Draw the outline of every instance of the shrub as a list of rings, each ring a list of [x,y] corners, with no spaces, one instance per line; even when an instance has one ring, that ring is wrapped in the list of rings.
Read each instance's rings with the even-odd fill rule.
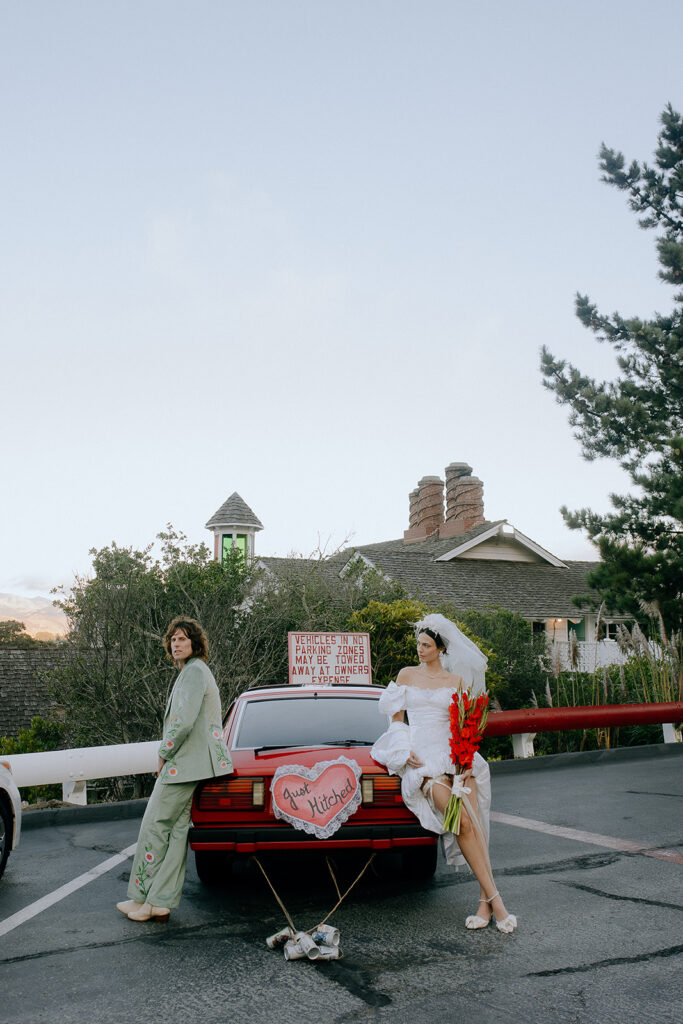
[[[40,752],[63,749],[66,745],[65,736],[66,731],[63,723],[56,720],[49,720],[38,717],[33,717],[29,729],[19,729],[17,737],[0,736],[0,755],[8,755]],[[57,785],[39,786],[22,788],[22,797],[30,803],[40,800],[61,799],[61,786]]]

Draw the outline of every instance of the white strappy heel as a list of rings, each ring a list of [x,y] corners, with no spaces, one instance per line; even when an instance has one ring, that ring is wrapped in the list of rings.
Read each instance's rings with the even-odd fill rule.
[[[488,926],[491,920],[492,914],[487,920],[477,915],[469,915],[465,921],[465,927],[470,930],[475,930],[482,929]],[[484,898],[480,899],[480,903],[485,903],[490,905],[491,901],[499,894],[497,891],[488,899]]]
[[[496,927],[500,932],[508,934],[512,933],[517,928],[517,917],[513,914],[508,914],[508,916],[501,921],[496,921]]]
[[[509,914],[503,920],[498,921],[492,913],[488,920],[476,915],[471,915],[466,918],[465,925],[468,930],[477,930],[487,927],[492,919],[494,920],[497,930],[503,933],[508,934],[512,933],[517,927],[517,917],[513,914]],[[497,890],[490,898],[484,898],[479,901],[490,905],[495,897],[500,895]]]

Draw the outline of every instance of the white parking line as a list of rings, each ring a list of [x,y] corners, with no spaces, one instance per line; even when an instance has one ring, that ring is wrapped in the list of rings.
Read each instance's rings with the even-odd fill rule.
[[[93,868],[9,917],[0,923],[0,936],[4,935],[23,923],[35,916],[125,861],[133,855],[137,844],[133,844],[115,855],[102,862]]]
[[[544,822],[499,812],[491,812],[490,817],[492,821],[543,833],[580,842],[626,852],[635,853],[669,862],[683,864],[683,855],[679,851],[655,848],[652,843],[646,844],[565,827],[553,825]]]

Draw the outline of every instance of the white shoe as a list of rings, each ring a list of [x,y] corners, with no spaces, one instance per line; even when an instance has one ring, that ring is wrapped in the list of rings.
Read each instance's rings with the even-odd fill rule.
[[[166,908],[156,907],[148,903],[144,903],[137,908],[129,912],[127,916],[131,920],[140,922],[144,922],[153,919],[162,922],[167,922],[170,917],[170,909]]]
[[[475,930],[482,929],[488,926],[491,919],[491,915],[486,919],[478,915],[471,915],[466,918],[465,927],[470,930]],[[497,891],[490,899],[480,898],[480,904],[490,904],[493,899],[498,895]]]
[[[127,915],[132,911],[139,910],[144,904],[131,899],[129,900],[123,901],[116,904],[116,909],[126,915]]]
[[[465,921],[465,927],[470,930],[476,930],[485,928],[489,925],[491,918],[485,919],[477,915],[469,915]]]
[[[513,914],[508,914],[508,916],[501,921],[496,921],[496,927],[500,932],[508,934],[512,933],[517,928],[517,917]]]

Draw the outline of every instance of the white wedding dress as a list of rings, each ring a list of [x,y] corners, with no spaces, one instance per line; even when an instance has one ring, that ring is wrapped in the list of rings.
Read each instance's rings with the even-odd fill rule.
[[[441,815],[435,814],[420,787],[426,777],[436,777],[444,773],[452,775],[455,771],[450,752],[450,731],[449,708],[455,688],[444,687],[433,689],[402,685],[391,682],[379,699],[379,709],[390,718],[399,711],[407,711],[408,723],[390,721],[389,729],[375,742],[370,755],[391,773],[401,776],[401,787],[404,803],[416,816],[425,829],[442,835],[445,859],[449,865],[465,864],[454,835],[443,830]],[[480,821],[488,844],[491,795],[490,773],[487,762],[478,752],[474,758],[472,774],[477,784],[477,807]],[[406,763],[411,751],[424,763],[421,768],[410,768]]]

